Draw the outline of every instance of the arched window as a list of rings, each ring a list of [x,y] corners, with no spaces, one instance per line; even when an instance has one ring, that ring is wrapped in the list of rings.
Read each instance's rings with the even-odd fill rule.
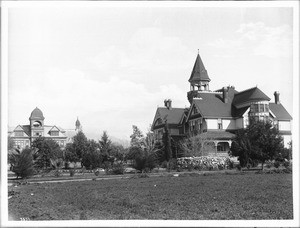
[[[41,127],[41,123],[38,121],[36,121],[33,123],[33,127]]]

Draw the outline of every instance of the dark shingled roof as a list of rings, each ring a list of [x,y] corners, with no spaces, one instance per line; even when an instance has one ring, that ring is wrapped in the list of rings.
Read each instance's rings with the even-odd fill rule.
[[[182,117],[184,113],[185,109],[183,108],[176,108],[168,109],[165,107],[159,107],[158,110],[158,112],[162,120],[165,121],[166,118],[168,124],[179,124]]]
[[[24,131],[29,137],[31,133],[30,132],[30,125],[20,125]]]
[[[233,108],[233,109],[232,113],[234,117],[242,117],[249,107],[249,106],[245,107],[239,109]]]
[[[193,101],[196,106],[200,112],[200,114],[204,117],[232,117],[232,107],[231,102],[232,98],[229,93],[229,98],[228,103],[224,103],[222,98],[222,94],[210,93],[200,93],[198,96],[201,98],[195,98]]]
[[[207,72],[201,59],[199,54],[198,54],[192,71],[191,75],[189,79],[189,82],[209,81],[211,81],[210,80],[208,76]]]
[[[261,101],[265,100],[270,101],[270,98],[266,95],[259,89],[257,87],[253,87],[253,88],[248,89],[244,91],[240,92],[236,94],[235,95],[233,101],[233,105],[237,105],[242,104],[246,102],[253,101]]]
[[[269,107],[271,111],[275,114],[276,119],[281,120],[292,120],[292,117],[282,105],[283,104],[269,103]]]

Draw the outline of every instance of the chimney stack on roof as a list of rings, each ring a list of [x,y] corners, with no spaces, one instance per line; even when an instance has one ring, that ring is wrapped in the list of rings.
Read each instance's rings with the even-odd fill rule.
[[[164,102],[166,108],[170,110],[172,110],[172,100],[170,99],[165,99]]]
[[[275,91],[274,94],[275,100],[275,104],[280,104],[279,95],[280,95],[279,91]]]
[[[228,103],[228,87],[223,87],[223,101],[224,103]]]

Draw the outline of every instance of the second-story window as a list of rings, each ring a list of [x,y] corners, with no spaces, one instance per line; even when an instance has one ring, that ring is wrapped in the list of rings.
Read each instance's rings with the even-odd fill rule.
[[[222,124],[222,119],[218,119],[218,129],[223,129]]]

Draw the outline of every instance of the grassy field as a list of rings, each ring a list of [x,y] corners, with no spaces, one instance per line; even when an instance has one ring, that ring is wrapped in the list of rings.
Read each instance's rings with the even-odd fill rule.
[[[167,176],[144,178],[135,178],[112,180],[103,180],[76,182],[35,184],[14,186],[9,187],[9,192],[12,196],[9,200],[8,212],[10,220],[19,220],[24,217],[33,220],[57,220],[88,219],[187,219],[284,219],[293,219],[292,174],[256,174],[252,172],[232,175],[224,174],[198,175],[193,174],[176,177]]]

